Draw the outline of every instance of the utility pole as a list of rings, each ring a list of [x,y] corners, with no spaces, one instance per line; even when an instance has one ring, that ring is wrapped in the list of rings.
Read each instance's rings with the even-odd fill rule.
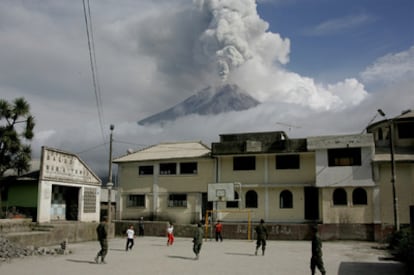
[[[113,186],[112,179],[112,152],[113,134],[114,126],[112,123],[110,126],[110,135],[109,154],[109,166],[108,181],[107,185],[108,203],[108,223],[109,227],[111,227],[112,213],[112,207],[111,194],[111,190]]]
[[[381,109],[378,109],[378,113],[386,119],[388,124],[389,130],[389,144],[390,154],[391,176],[391,181],[392,189],[393,203],[394,225],[394,230],[399,232],[400,228],[398,209],[398,197],[396,191],[396,179],[395,158],[394,137],[394,124],[393,119],[388,119],[385,114]]]
[[[395,160],[394,139],[394,123],[392,119],[389,120],[390,136],[390,151],[391,157],[390,155],[391,167],[391,179],[393,198],[393,203],[394,207],[393,208],[394,214],[394,218],[395,230],[398,231],[400,230],[399,216],[398,211],[398,197],[396,193],[396,177]]]

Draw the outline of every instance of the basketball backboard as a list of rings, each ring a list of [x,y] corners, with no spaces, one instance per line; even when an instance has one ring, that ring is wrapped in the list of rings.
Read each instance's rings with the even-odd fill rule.
[[[234,201],[234,183],[210,183],[212,184],[208,184],[208,201]]]

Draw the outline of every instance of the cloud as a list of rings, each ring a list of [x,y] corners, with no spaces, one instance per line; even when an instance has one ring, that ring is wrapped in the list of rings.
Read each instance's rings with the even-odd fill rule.
[[[101,133],[92,85],[82,6],[80,2],[45,0],[39,6],[35,1],[0,1],[0,48],[0,93],[3,98],[10,100],[23,95],[30,104],[32,113],[36,118],[35,138],[33,145],[34,157],[38,157],[42,145],[78,153],[97,173],[107,169],[109,124],[115,124],[114,137],[114,156],[124,155],[128,148],[136,149],[156,143],[168,141],[201,140],[208,144],[219,139],[221,133],[284,130],[293,137],[360,131],[371,118],[370,111],[382,107],[388,114],[398,110],[398,102],[389,102],[395,106],[382,106],[381,99],[392,96],[391,90],[375,92],[383,97],[377,98],[367,91],[363,83],[352,77],[335,83],[321,83],[314,79],[286,70],[284,66],[289,62],[290,40],[282,34],[269,31],[268,24],[257,14],[255,2],[250,0],[195,1],[191,4],[188,0],[174,0],[145,1],[125,0],[121,6],[118,2],[102,1],[91,3],[96,53],[104,114],[104,137]],[[238,84],[263,104],[244,112],[234,112],[213,116],[190,116],[159,126],[138,126],[137,121],[172,106],[205,87],[224,81]],[[276,122],[301,126],[289,130]],[[412,97],[408,96],[406,102],[413,102]],[[399,90],[402,97],[405,90]]]
[[[351,15],[343,17],[331,19],[326,21],[322,22],[306,31],[306,34],[310,36],[321,36],[335,34],[352,29],[354,29],[362,25],[368,24],[373,22],[376,20],[374,16],[367,14],[358,14],[356,15]]]
[[[360,75],[363,81],[371,84],[376,83],[393,83],[401,81],[405,79],[414,79],[414,45],[407,50],[396,53],[391,53],[379,58],[371,65],[364,70]]]

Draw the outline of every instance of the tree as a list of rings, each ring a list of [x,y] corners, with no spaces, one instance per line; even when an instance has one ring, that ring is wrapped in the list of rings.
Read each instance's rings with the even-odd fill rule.
[[[34,117],[30,113],[30,107],[24,98],[17,98],[11,103],[7,102],[6,100],[0,99],[0,179],[3,179],[4,175],[7,170],[14,170],[18,176],[30,169],[31,151],[31,147],[28,142],[32,140],[34,136],[33,130],[35,125]],[[1,194],[4,189],[4,182],[0,180],[0,217],[3,217],[2,198]]]

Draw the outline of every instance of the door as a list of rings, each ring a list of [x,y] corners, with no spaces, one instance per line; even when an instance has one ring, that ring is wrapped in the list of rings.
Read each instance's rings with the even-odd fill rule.
[[[305,219],[308,220],[319,220],[319,189],[315,187],[305,187],[304,191],[305,193],[305,204],[304,202],[305,209],[304,214],[305,212]]]

